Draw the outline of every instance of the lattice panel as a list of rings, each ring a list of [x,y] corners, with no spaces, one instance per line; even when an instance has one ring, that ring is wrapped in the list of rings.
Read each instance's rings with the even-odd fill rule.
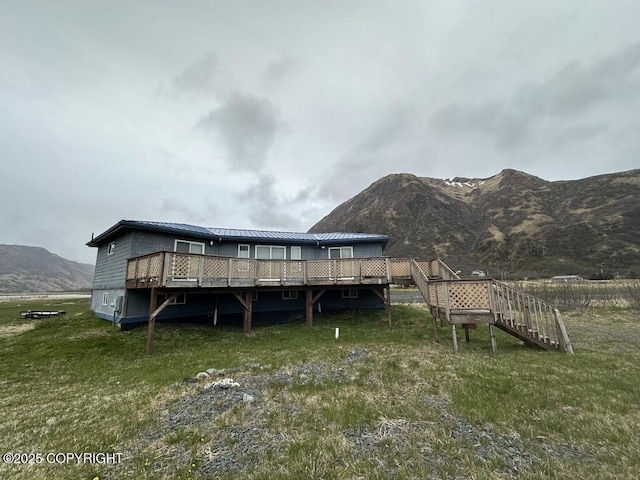
[[[431,277],[433,276],[429,262],[423,261],[418,261],[417,264],[422,271],[427,277]]]
[[[210,278],[228,278],[229,260],[225,258],[209,257],[204,257],[203,268],[203,277]]]
[[[281,271],[283,264],[282,262],[278,261],[258,260],[258,278],[263,279],[281,279]]]
[[[379,276],[386,277],[387,273],[387,265],[385,260],[363,260],[361,264],[362,276]]]
[[[139,279],[142,278],[146,278],[148,266],[149,266],[149,257],[143,257],[139,259],[138,258],[137,276]]]
[[[349,260],[343,259],[337,261],[338,278],[343,278],[348,277],[350,278],[359,276],[358,260]]]
[[[171,273],[170,273],[172,277],[181,277],[188,278],[197,276],[197,259],[193,259],[186,255],[173,254],[171,262]],[[194,263],[196,264],[194,269]]]
[[[285,273],[285,277],[290,278],[303,278],[304,274],[304,269],[302,261],[286,261],[284,267]]]
[[[256,278],[256,261],[248,259],[232,259],[232,269],[231,276],[234,278]]]
[[[307,276],[311,278],[315,278],[319,277],[322,278],[326,278],[333,277],[332,267],[333,263],[332,261],[309,261],[307,264]]]
[[[449,283],[449,304],[451,309],[470,308],[489,308],[488,289],[488,283]]]
[[[127,267],[127,280],[132,280],[136,279],[136,266],[138,262],[137,260],[132,260],[134,261],[129,261]]]
[[[160,277],[161,273],[162,259],[162,254],[156,255],[149,257],[150,266],[149,267],[149,277]]]
[[[400,260],[392,260],[391,265],[391,272],[392,276],[397,277],[406,277],[411,276],[411,270],[410,261]]]

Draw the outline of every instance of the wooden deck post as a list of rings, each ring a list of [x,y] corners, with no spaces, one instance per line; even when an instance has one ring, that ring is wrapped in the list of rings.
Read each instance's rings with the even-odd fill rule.
[[[455,324],[451,324],[452,345],[454,354],[457,354],[458,350],[456,328]]]
[[[464,331],[465,335],[465,343],[470,343],[469,329],[469,325],[467,324],[463,324]]]
[[[252,292],[249,291],[245,292],[245,297],[243,325],[243,331],[245,335],[250,335],[252,330]]]
[[[174,301],[177,296],[183,292],[174,293],[167,296],[164,302],[159,306],[157,306],[157,297],[156,288],[151,288],[150,310],[148,324],[146,353],[150,355],[153,351],[154,332],[155,326],[155,320],[158,314],[162,312],[170,303]]]
[[[306,289],[306,308],[305,327],[313,327],[313,305],[327,290],[321,290],[313,297],[313,292],[311,288]]]
[[[493,324],[489,324],[489,328],[491,341],[492,350],[495,355],[497,352],[497,345],[495,335],[494,325]]]
[[[312,289],[308,288],[306,290],[306,306],[305,327],[313,327],[313,293]]]
[[[233,291],[232,293],[236,298],[242,305],[244,309],[243,320],[243,332],[247,335],[251,334],[252,320],[252,291],[247,291],[239,293]]]
[[[392,316],[391,303],[391,290],[389,286],[387,286],[386,291],[386,301],[385,301],[388,319],[388,323],[389,327],[393,326]]]
[[[154,313],[157,307],[157,296],[156,289],[152,288],[151,290],[149,312],[149,315],[147,333],[146,354],[150,356],[153,352],[154,333],[155,327],[155,317]]]
[[[437,320],[435,315],[432,313],[433,324],[434,336],[434,341],[439,344],[438,329]]]

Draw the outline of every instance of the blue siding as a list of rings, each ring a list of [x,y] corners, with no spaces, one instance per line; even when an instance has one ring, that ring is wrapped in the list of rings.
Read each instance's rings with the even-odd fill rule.
[[[114,319],[114,308],[117,297],[121,296],[126,299],[126,291],[123,287],[119,289],[100,289],[98,290],[94,289],[92,293],[91,304],[91,310],[98,316],[105,319],[112,320]],[[107,293],[107,305],[102,304],[104,293]],[[118,322],[122,317],[122,312],[116,314],[115,318]],[[148,305],[147,307],[147,316],[148,314]]]
[[[186,292],[186,304],[167,306],[157,317],[158,321],[203,319],[212,323],[217,309],[218,318],[235,319],[236,323],[241,323],[244,310],[241,304],[233,294],[228,293],[197,294]],[[257,300],[253,301],[252,307],[254,318],[259,319],[267,319],[272,323],[289,320],[293,318],[303,318],[305,314],[305,290],[299,290],[298,299],[284,300],[282,296],[282,291],[258,291]],[[370,289],[358,289],[358,298],[342,298],[342,289],[327,290],[314,305],[314,312],[325,312],[338,310],[363,308],[370,309],[383,309],[385,305],[381,298]],[[121,319],[122,323],[146,323],[148,319],[150,294],[148,290],[130,291],[127,303],[127,317]],[[111,319],[110,315],[101,318]]]
[[[115,239],[115,250],[111,255],[107,255],[110,242],[99,247],[97,254],[93,285],[94,290],[99,290],[119,288],[124,288],[126,277],[127,260],[131,257],[132,241],[133,235],[129,233]]]

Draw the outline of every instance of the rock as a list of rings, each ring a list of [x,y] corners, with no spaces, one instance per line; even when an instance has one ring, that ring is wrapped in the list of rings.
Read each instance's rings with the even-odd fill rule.
[[[210,368],[208,370],[207,368],[206,374],[207,372],[210,376],[214,376],[216,374],[217,370],[214,368]]]
[[[209,379],[210,377],[210,375],[206,372],[203,371],[198,373],[195,378],[199,381],[203,381]]]
[[[243,395],[243,403],[245,403],[249,404],[254,402],[255,401],[255,397],[249,394],[245,393]]]
[[[236,382],[232,379],[228,377],[218,381],[207,384],[204,388],[206,389],[213,388],[217,388],[226,389],[235,388],[240,386],[240,384]]]

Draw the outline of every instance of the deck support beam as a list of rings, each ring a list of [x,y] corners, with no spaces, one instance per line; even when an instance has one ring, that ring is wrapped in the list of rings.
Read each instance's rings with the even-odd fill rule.
[[[242,305],[244,309],[243,320],[243,333],[246,335],[250,335],[252,330],[252,304],[253,304],[251,291],[245,291],[240,294],[234,291],[233,294],[238,300]]]
[[[385,290],[383,287],[382,292],[376,288],[371,289],[385,304],[385,310],[387,314],[389,328],[393,326],[392,320],[391,307],[391,298],[390,289],[388,286]]]
[[[163,311],[178,295],[178,293],[171,294],[166,299],[158,308],[157,305],[157,299],[158,295],[155,288],[151,288],[150,307],[150,313],[148,322],[147,333],[146,353],[150,356],[153,352],[153,348],[155,328],[155,322],[157,315]]]
[[[321,290],[313,297],[313,290],[309,288],[306,291],[306,304],[305,327],[313,327],[313,305],[327,290]]]

